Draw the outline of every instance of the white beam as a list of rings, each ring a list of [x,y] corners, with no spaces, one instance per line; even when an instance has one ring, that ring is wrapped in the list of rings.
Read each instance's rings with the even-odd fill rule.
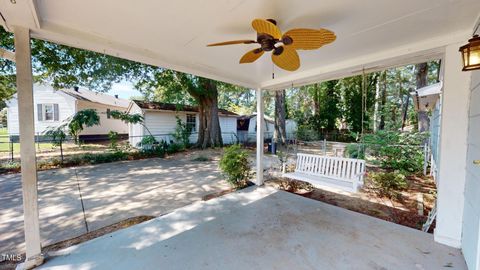
[[[467,135],[468,133],[468,111],[469,105],[471,72],[462,72],[461,56],[457,49],[463,44],[461,43],[446,46],[445,56],[442,62],[444,70],[444,85],[442,97],[442,105],[439,150],[439,161],[438,165],[439,171],[437,187],[438,187],[437,200],[437,218],[436,227],[434,235],[436,241],[447,245],[459,248],[461,244],[463,215],[464,207],[464,190],[466,178]]]
[[[0,48],[0,58],[2,58],[15,62],[15,53],[2,48]]]
[[[31,60],[30,35],[30,29],[21,27],[14,26],[15,51],[16,61],[17,83],[18,107],[19,120],[21,171],[24,217],[24,224],[26,251],[26,259],[24,265],[24,269],[30,269],[43,263],[43,257],[41,253],[41,248],[39,222],[37,184],[36,157],[34,135],[35,131],[34,122],[33,80]]]
[[[263,185],[263,161],[264,139],[264,132],[265,126],[264,128],[265,123],[264,118],[264,103],[262,89],[258,88],[256,91],[257,107],[257,124],[256,122],[257,129],[256,133],[257,137],[256,140],[257,144],[256,149],[257,147],[256,158],[256,185]]]

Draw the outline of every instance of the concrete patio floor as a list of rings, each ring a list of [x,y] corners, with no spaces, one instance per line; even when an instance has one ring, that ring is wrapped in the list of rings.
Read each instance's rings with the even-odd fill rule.
[[[85,206],[85,214],[90,231],[115,223],[128,218],[143,215],[158,216],[201,199],[205,195],[230,188],[221,176],[216,161],[200,162],[192,162],[190,156],[180,156],[167,159],[151,159],[120,162],[90,166],[44,171],[38,173],[40,228],[43,246],[84,234],[86,229],[78,187],[79,184]],[[14,254],[24,252],[24,236],[22,198],[20,174],[0,175],[0,254]]]
[[[132,227],[56,252],[39,269],[223,269],[401,269],[466,269],[465,262],[459,250],[434,243],[432,235],[292,194],[265,187],[261,188],[254,187],[205,202],[196,202],[166,215]]]

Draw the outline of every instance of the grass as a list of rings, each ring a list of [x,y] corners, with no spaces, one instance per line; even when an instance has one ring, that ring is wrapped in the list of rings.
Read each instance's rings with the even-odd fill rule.
[[[9,153],[11,150],[11,146],[9,142],[9,138],[7,128],[0,128],[0,153]],[[49,150],[53,148],[53,144],[49,143],[36,143],[36,147],[37,151],[45,150]],[[13,150],[16,155],[20,152],[20,145],[17,141],[17,143],[13,143]]]

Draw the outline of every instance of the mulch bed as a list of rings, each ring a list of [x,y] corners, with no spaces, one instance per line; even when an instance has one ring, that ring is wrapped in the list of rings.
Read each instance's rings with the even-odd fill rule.
[[[319,201],[378,218],[401,225],[421,230],[422,226],[425,222],[429,213],[434,205],[436,190],[435,184],[430,177],[420,176],[407,176],[408,188],[400,192],[398,198],[380,197],[370,183],[367,175],[364,188],[356,194],[340,193],[314,188],[310,184],[300,181],[292,181],[297,182],[292,186],[285,182],[293,182],[289,179],[275,178],[267,182],[277,188]],[[417,197],[419,193],[423,195],[423,215],[419,215]],[[435,226],[435,222],[430,228],[429,232],[432,233]]]

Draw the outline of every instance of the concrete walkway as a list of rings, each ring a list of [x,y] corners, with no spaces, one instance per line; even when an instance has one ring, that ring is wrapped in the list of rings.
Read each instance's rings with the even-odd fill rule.
[[[216,161],[200,162],[195,162],[187,158],[151,159],[121,162],[98,165],[38,172],[38,177],[40,220],[42,242],[43,246],[78,236],[86,232],[86,227],[80,199],[79,186],[83,198],[87,223],[90,231],[112,224],[131,217],[143,215],[159,216],[178,208],[199,200],[205,195],[230,188],[226,182],[221,180]],[[24,252],[23,212],[20,174],[0,175],[0,254]]]
[[[234,269],[367,269],[421,270],[426,269],[467,269],[463,258],[459,250],[434,243],[432,235],[306,198],[270,188],[253,188],[234,193],[205,202],[198,202],[175,211],[169,214],[57,252],[39,269],[103,269]]]

